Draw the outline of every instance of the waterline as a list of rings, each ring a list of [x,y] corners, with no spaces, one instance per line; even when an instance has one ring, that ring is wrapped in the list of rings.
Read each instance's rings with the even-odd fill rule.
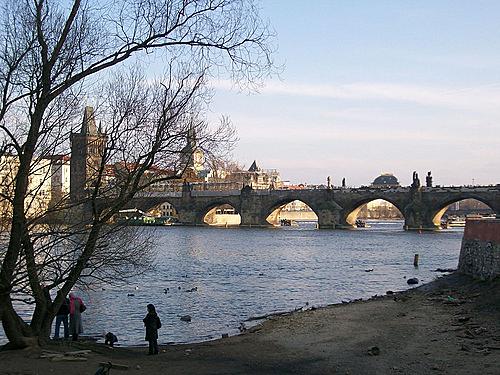
[[[150,227],[151,234],[157,238],[158,260],[154,270],[121,287],[104,285],[81,295],[89,308],[84,314],[84,334],[97,335],[110,331],[118,335],[120,345],[142,345],[144,341],[143,319],[148,302],[155,304],[163,324],[160,334],[160,343],[182,343],[203,341],[221,337],[223,333],[238,334],[240,323],[251,317],[264,315],[280,311],[289,311],[304,306],[323,306],[351,299],[365,298],[391,290],[408,289],[406,278],[415,277],[426,283],[436,277],[435,268],[456,268],[462,233],[458,231],[447,231],[436,233],[420,233],[402,231],[402,222],[371,222],[371,228],[350,231],[336,230],[314,230],[314,226],[301,223],[299,227],[264,228],[240,228],[230,229],[199,227]],[[416,252],[420,254],[420,267],[413,268],[413,257]],[[180,316],[190,314],[193,320],[188,323],[180,320]]]

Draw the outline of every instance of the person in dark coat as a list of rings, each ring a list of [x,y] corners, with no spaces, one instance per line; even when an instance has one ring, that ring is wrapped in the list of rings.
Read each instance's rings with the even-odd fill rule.
[[[143,320],[145,327],[146,331],[145,340],[149,342],[149,355],[159,354],[158,343],[158,329],[161,328],[161,322],[156,312],[154,304],[148,304],[147,307],[148,312],[146,316]]]
[[[69,338],[68,316],[70,312],[70,310],[69,306],[70,302],[68,298],[65,298],[57,313],[56,317],[55,328],[54,339],[58,339],[59,337],[60,327],[61,323],[63,323],[64,331],[64,337],[65,339]]]

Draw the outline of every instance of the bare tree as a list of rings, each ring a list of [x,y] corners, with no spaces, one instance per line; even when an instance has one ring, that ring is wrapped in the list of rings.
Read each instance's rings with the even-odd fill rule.
[[[108,1],[6,0],[3,4],[0,19],[0,124],[2,165],[9,158],[15,158],[15,167],[1,192],[1,199],[9,209],[8,234],[0,251],[0,315],[4,330],[13,347],[26,347],[48,337],[51,323],[65,296],[83,276],[100,278],[103,267],[119,270],[131,253],[117,253],[118,246],[111,246],[108,238],[114,238],[114,229],[106,224],[135,194],[160,180],[174,177],[150,172],[155,164],[182,170],[178,156],[189,128],[196,127],[211,147],[232,138],[231,130],[224,123],[220,129],[209,131],[201,112],[207,100],[204,91],[207,77],[228,73],[232,79],[243,85],[254,85],[272,69],[269,28],[259,17],[257,8],[252,0],[136,0]],[[44,157],[57,153],[68,154],[69,136],[74,130],[83,99],[92,93],[97,83],[106,79],[114,80],[105,91],[106,97],[97,110],[103,121],[103,143],[83,195],[72,200],[71,207],[58,202],[51,208],[73,215],[83,205],[90,213],[85,226],[78,222],[64,226],[47,225],[47,231],[39,231],[50,210],[31,210],[35,197],[43,193],[45,184],[52,172],[47,170]],[[155,54],[169,61],[166,76],[160,81],[149,83],[140,72],[124,73],[115,69],[128,62],[143,63]],[[15,300],[20,293],[32,295],[33,315],[29,325],[20,317],[15,307]],[[108,178],[109,164],[113,165],[113,179]],[[58,290],[53,302],[50,297],[50,290]],[[40,184],[33,184],[33,176],[38,176]],[[131,267],[144,265],[126,263]]]

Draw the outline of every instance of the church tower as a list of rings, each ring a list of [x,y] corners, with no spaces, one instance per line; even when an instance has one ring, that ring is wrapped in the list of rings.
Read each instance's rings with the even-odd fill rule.
[[[105,149],[107,138],[96,125],[93,107],[87,106],[85,108],[81,130],[79,133],[72,133],[70,137],[71,143],[70,185],[70,196],[72,201],[78,201],[86,197],[90,188],[94,186],[97,175]]]
[[[197,138],[195,130],[192,124],[188,130],[187,137],[187,143],[181,151],[180,163],[182,168],[186,167],[186,171],[183,177],[196,178],[199,172],[203,170],[204,166],[205,158],[204,152],[198,147],[197,142]]]

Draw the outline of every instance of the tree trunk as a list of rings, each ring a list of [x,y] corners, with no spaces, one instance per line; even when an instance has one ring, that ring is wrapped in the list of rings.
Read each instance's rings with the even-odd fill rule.
[[[4,347],[11,349],[21,349],[45,344],[50,338],[52,325],[55,315],[52,307],[46,308],[43,313],[39,312],[34,315],[30,325],[29,325],[20,318],[15,311],[10,299],[5,300],[3,298],[0,302],[3,308],[2,323],[4,331],[10,342]]]
[[[38,346],[38,337],[34,336],[31,327],[20,318],[15,311],[10,300],[9,296],[2,296],[0,299],[0,303],[3,307],[2,318],[2,325],[5,333],[9,340],[8,348],[16,349],[25,348],[29,346]]]
[[[31,331],[37,336],[38,336],[41,344],[47,341],[50,337],[52,323],[55,316],[52,301],[45,299],[45,301],[37,301],[36,307],[34,312],[32,318],[30,325]]]

